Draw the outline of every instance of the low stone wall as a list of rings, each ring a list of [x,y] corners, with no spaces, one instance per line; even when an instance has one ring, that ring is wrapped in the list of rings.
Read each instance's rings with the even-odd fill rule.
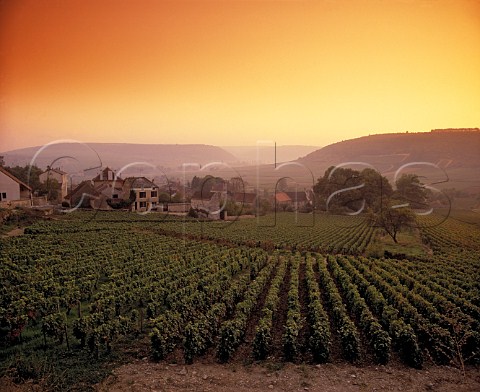
[[[188,212],[191,206],[190,203],[168,203],[167,207],[167,211],[170,212],[177,212],[184,213]]]
[[[32,200],[28,199],[24,199],[20,200],[0,201],[0,208],[6,208],[8,209],[18,207],[31,207],[32,205]]]
[[[47,200],[46,196],[40,196],[38,197],[33,197],[32,200],[32,205],[35,206],[44,206],[49,204]]]

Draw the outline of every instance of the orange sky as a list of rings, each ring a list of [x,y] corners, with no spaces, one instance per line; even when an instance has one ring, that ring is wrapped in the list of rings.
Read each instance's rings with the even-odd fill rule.
[[[428,131],[435,127],[480,127],[480,1],[476,0],[254,1],[94,1],[43,1],[8,0],[0,2],[0,151],[68,138],[89,142],[202,143],[221,145],[254,145],[257,140],[274,140],[279,144],[302,144],[321,145],[366,134],[393,131]]]

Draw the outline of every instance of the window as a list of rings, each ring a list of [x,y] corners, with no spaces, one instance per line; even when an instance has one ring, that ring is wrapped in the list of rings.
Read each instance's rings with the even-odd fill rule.
[[[140,208],[146,208],[147,207],[147,203],[145,202],[140,202]]]
[[[152,198],[157,197],[157,191],[153,191],[152,190],[151,195]]]
[[[118,199],[118,194],[113,194],[112,198],[114,199]]]
[[[146,193],[145,191],[141,191],[140,193],[139,191],[139,198],[146,198]]]
[[[6,192],[2,192],[1,197],[2,199],[6,199],[7,197],[7,196]]]

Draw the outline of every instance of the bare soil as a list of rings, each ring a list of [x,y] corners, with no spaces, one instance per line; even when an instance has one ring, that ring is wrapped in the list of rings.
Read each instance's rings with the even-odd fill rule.
[[[6,234],[2,235],[2,237],[11,237],[20,236],[24,234],[24,228],[17,227],[7,232]]]
[[[219,392],[236,391],[242,392],[253,391],[330,391],[334,392],[347,391],[435,391],[454,392],[480,391],[480,370],[476,368],[467,368],[465,379],[460,370],[452,367],[429,367],[421,371],[401,366],[372,366],[358,367],[347,364],[301,365],[265,362],[251,365],[231,364],[220,365],[209,362],[200,362],[185,366],[165,363],[152,363],[144,359],[115,369],[114,373],[95,388],[98,392],[115,391],[203,391]]]

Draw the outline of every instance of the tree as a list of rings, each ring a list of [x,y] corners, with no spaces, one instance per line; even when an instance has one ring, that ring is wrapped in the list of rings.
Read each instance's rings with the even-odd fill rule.
[[[51,201],[53,200],[57,200],[59,196],[59,192],[61,187],[57,180],[49,177],[45,183],[40,183],[37,189],[39,195],[45,195],[47,196],[47,200]]]
[[[184,201],[183,195],[182,193],[177,191],[173,196],[171,200],[171,202],[175,203],[179,203]]]
[[[237,216],[241,215],[243,211],[243,207],[242,205],[238,205],[233,201],[231,199],[227,199],[226,201],[222,199],[219,204],[219,208],[220,208],[224,207],[224,211],[226,211],[229,217],[230,216]]]
[[[279,192],[284,192],[288,191],[288,183],[287,178],[280,178],[282,179],[278,180],[276,187],[276,191]]]
[[[187,215],[188,216],[194,218],[198,218],[198,213],[195,209],[194,210],[191,206]]]
[[[390,197],[393,192],[392,188],[387,178],[383,176],[378,172],[370,168],[366,168],[360,172],[350,168],[337,167],[331,166],[325,173],[323,177],[319,178],[317,183],[313,188],[317,202],[317,206],[321,209],[327,209],[330,211],[359,211],[364,208],[371,209],[380,204],[379,200]]]
[[[415,222],[415,217],[411,209],[407,207],[395,207],[400,204],[395,201],[387,199],[383,199],[380,207],[375,211],[371,210],[370,218],[374,225],[383,228],[388,235],[392,238],[395,243],[398,243],[397,236],[400,231],[404,228],[409,227]]]
[[[270,202],[265,198],[260,198],[257,202],[255,206],[255,211],[256,215],[262,216],[267,214],[268,213],[272,210],[272,206]]]
[[[396,182],[396,188],[395,197],[399,199],[402,203],[407,204],[407,203],[413,208],[425,208],[428,194],[428,191],[422,183],[420,182],[419,177],[415,174],[403,174]]]
[[[43,170],[38,167],[34,165],[30,166],[31,165],[27,165],[23,167],[20,166],[10,167],[5,166],[4,169],[11,173],[17,178],[25,183],[31,187],[33,191],[40,189],[41,185],[39,177]]]
[[[360,174],[362,180],[365,186],[359,189],[364,199],[367,208],[372,208],[375,206],[380,204],[379,200],[388,199],[393,195],[393,191],[392,187],[387,178],[383,176],[378,172],[370,168],[365,168]]]
[[[317,197],[318,207],[331,211],[350,210],[358,210],[361,206],[360,202],[362,198],[358,189],[353,189],[347,190],[347,188],[355,187],[361,184],[359,172],[354,169],[330,166],[325,172],[323,177],[319,178],[313,189]]]
[[[161,192],[158,197],[160,203],[165,203],[170,201],[171,197],[168,193],[164,192]]]
[[[225,183],[225,180],[220,177],[213,177],[212,175],[208,175],[204,177],[200,177],[194,176],[191,183],[192,191],[201,191],[202,193],[206,193],[210,192],[215,185]]]

